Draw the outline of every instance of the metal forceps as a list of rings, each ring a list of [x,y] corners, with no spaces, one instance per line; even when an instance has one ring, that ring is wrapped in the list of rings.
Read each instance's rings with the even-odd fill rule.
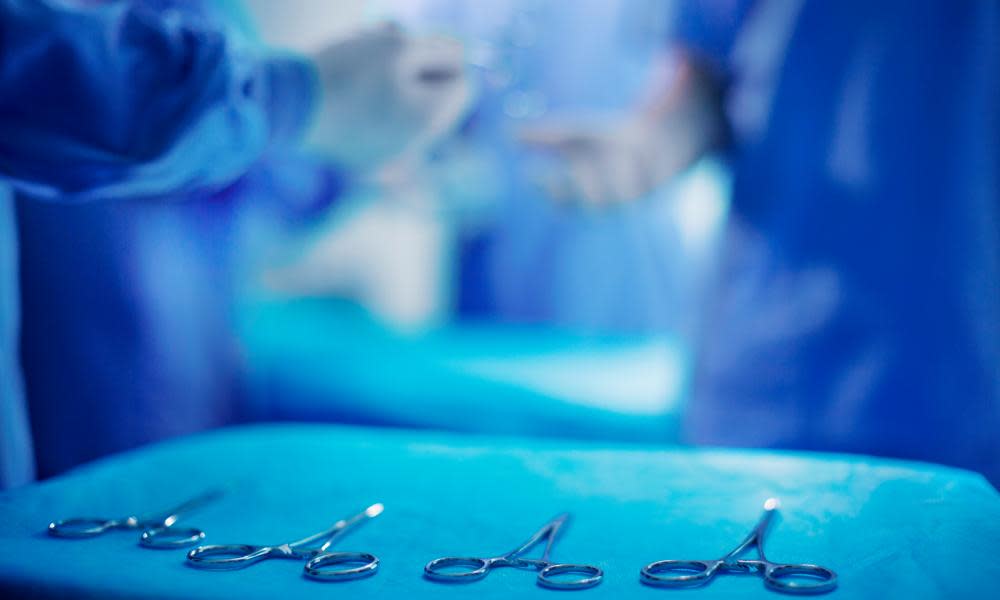
[[[520,546],[502,555],[488,558],[472,557],[444,557],[433,560],[425,565],[424,573],[427,578],[442,582],[472,582],[484,578],[489,571],[497,567],[510,567],[538,570],[537,583],[544,587],[555,589],[577,590],[589,588],[599,584],[604,576],[601,569],[592,565],[554,563],[549,561],[549,555],[556,540],[570,518],[570,514],[561,514],[547,523]],[[547,541],[540,559],[530,559],[521,557],[543,541]],[[575,574],[583,576],[575,579],[556,579],[556,575]]]
[[[232,570],[241,569],[270,558],[281,558],[307,560],[303,573],[309,578],[325,581],[344,581],[362,578],[374,575],[379,567],[379,559],[372,554],[360,552],[326,552],[337,538],[362,523],[381,514],[384,508],[381,502],[370,506],[356,516],[340,520],[328,529],[296,541],[273,546],[264,546],[241,544],[200,546],[190,551],[187,556],[188,566],[210,570]],[[361,564],[356,567],[330,569],[325,567],[346,564]]]
[[[179,548],[197,543],[205,538],[205,532],[196,528],[179,528],[173,526],[181,515],[222,496],[222,491],[216,490],[195,497],[171,509],[145,516],[129,516],[116,519],[94,518],[73,518],[50,522],[47,529],[50,536],[66,538],[86,538],[96,536],[112,530],[131,530],[142,529],[140,544],[146,548],[166,549]]]
[[[779,506],[778,499],[771,498],[764,502],[764,513],[755,527],[737,547],[718,560],[662,560],[648,564],[641,570],[640,579],[643,584],[659,587],[694,587],[706,584],[719,573],[755,573],[762,574],[766,586],[775,591],[794,594],[818,594],[833,590],[837,584],[837,574],[828,568],[811,564],[791,564],[770,562],[765,556],[763,546],[767,528]],[[756,547],[758,559],[752,560],[737,558],[751,547]]]

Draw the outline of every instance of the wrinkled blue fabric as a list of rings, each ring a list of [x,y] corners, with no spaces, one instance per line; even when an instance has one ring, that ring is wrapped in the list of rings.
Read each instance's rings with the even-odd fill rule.
[[[440,556],[491,556],[513,549],[557,513],[569,511],[574,517],[552,550],[553,560],[598,565],[606,575],[599,587],[578,594],[586,598],[781,598],[754,575],[724,576],[697,590],[672,591],[641,586],[639,568],[658,559],[713,559],[734,548],[756,522],[764,499],[777,495],[783,504],[766,540],[767,557],[775,561],[817,563],[839,573],[839,588],[826,597],[839,600],[895,598],[988,598],[996,595],[1000,572],[994,549],[1000,534],[1000,495],[976,474],[947,468],[855,456],[685,449],[622,444],[617,446],[316,425],[286,425],[223,430],[106,459],[50,481],[0,494],[4,523],[0,536],[0,595],[22,598],[286,598],[315,596],[381,598],[552,598],[563,595],[537,586],[532,570],[499,569],[475,584],[443,585],[422,578],[423,564]],[[141,549],[136,532],[118,532],[86,540],[55,539],[43,532],[49,520],[74,516],[115,516],[158,510],[219,485],[230,486],[226,496],[177,522],[206,530],[206,543],[274,544],[302,537],[382,501],[385,513],[337,541],[332,550],[372,552],[382,560],[377,576],[354,582],[320,583],[303,578],[301,561],[268,560],[239,571],[209,572],[186,567],[185,552]]]
[[[313,65],[294,56],[264,55],[232,2],[148,0],[85,3],[3,0],[0,8],[0,176],[18,190],[17,207],[23,323],[22,361],[40,475],[47,476],[90,458],[155,439],[229,422],[233,418],[238,357],[229,333],[228,309],[232,294],[231,251],[236,210],[247,189],[240,179],[270,153],[282,153],[308,123],[318,90]],[[261,188],[268,179],[260,175],[254,179]]]

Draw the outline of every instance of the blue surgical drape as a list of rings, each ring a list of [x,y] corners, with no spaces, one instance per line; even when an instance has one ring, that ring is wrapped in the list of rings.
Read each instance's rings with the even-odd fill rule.
[[[43,325],[26,349],[35,382],[64,382],[55,395],[30,394],[32,416],[47,422],[75,421],[81,438],[107,438],[128,425],[114,422],[105,429],[88,428],[88,418],[101,414],[80,399],[114,403],[115,397],[100,397],[109,386],[99,378],[112,372],[114,354],[100,355],[118,339],[117,353],[142,352],[144,374],[121,370],[116,376],[132,385],[153,386],[140,400],[166,407],[189,391],[186,386],[162,383],[184,381],[183,358],[170,341],[200,323],[193,312],[181,333],[167,323],[149,323],[158,310],[129,303],[156,287],[185,306],[184,290],[170,288],[170,273],[187,278],[182,257],[199,255],[197,248],[168,233],[189,226],[202,228],[196,236],[211,236],[215,214],[189,207],[178,210],[186,216],[136,208],[222,195],[271,148],[294,139],[308,121],[318,91],[312,65],[295,57],[265,56],[247,32],[231,25],[241,21],[228,2],[149,0],[78,3],[36,0],[0,0],[0,153],[0,176],[19,196],[22,241],[31,255],[21,257],[21,281],[70,293],[30,303],[33,318]],[[0,213],[0,310],[0,387],[4,402],[4,428],[24,411],[15,359],[17,278],[11,200],[4,199]],[[23,466],[4,470],[0,487],[25,480],[27,435],[22,426],[16,435],[5,435],[0,464]],[[160,259],[167,273],[145,288],[130,279],[130,267]],[[94,208],[80,207],[78,222],[70,213],[44,208],[40,202],[69,203],[94,202]],[[83,267],[106,255],[114,258],[103,266],[120,271],[73,269],[74,259]],[[107,367],[91,372],[96,380],[73,376],[74,369],[85,371],[88,364]],[[67,437],[54,432],[52,438],[35,442],[56,447]],[[53,335],[60,322],[70,325],[74,335]],[[211,269],[199,280],[211,287]],[[101,439],[103,446],[116,448],[115,440]],[[149,347],[149,337],[156,337],[156,348]]]

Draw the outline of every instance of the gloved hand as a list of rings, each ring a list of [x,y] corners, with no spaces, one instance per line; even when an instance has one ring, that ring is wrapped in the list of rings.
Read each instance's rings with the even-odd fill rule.
[[[409,36],[395,25],[385,24],[355,34],[346,39],[329,44],[313,56],[319,71],[323,94],[320,108],[309,136],[309,142],[327,152],[341,164],[356,173],[369,173],[402,155],[419,153],[454,127],[471,101],[471,84],[466,74],[463,47],[457,42],[446,38]]]
[[[727,137],[727,128],[722,111],[721,87],[708,69],[691,59],[681,59],[678,73],[671,86],[651,106],[604,124],[573,122],[551,122],[521,130],[519,140],[525,145],[553,155],[556,160],[539,176],[541,185],[552,199],[593,204],[608,204],[633,200],[644,196],[690,165],[708,151],[723,144]]]

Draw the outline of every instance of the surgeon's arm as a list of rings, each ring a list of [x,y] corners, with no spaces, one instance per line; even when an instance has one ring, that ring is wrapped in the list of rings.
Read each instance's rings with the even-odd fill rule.
[[[670,84],[652,87],[648,100],[630,112],[608,122],[595,123],[553,120],[520,131],[519,140],[527,146],[554,155],[557,159],[539,182],[552,199],[590,204],[614,204],[641,198],[692,164],[705,154],[724,145],[728,139],[728,127],[722,111],[722,82],[700,57],[682,54],[672,61]]]
[[[629,112],[607,122],[597,123],[552,120],[523,130],[519,139],[526,145],[554,155],[557,159],[540,182],[553,199],[595,204],[610,204],[635,200],[646,195],[708,153],[729,143],[729,126],[723,109],[730,49],[753,0],[689,0],[678,4],[669,49],[665,48],[660,65],[651,78],[644,98]]]
[[[145,8],[140,2],[81,6],[62,2],[0,0],[0,151],[0,176],[22,191],[38,197],[68,201],[156,195],[227,183],[239,175],[270,145],[293,139],[308,121],[316,91],[316,79],[311,66],[291,58],[260,60],[219,22],[191,10]]]

